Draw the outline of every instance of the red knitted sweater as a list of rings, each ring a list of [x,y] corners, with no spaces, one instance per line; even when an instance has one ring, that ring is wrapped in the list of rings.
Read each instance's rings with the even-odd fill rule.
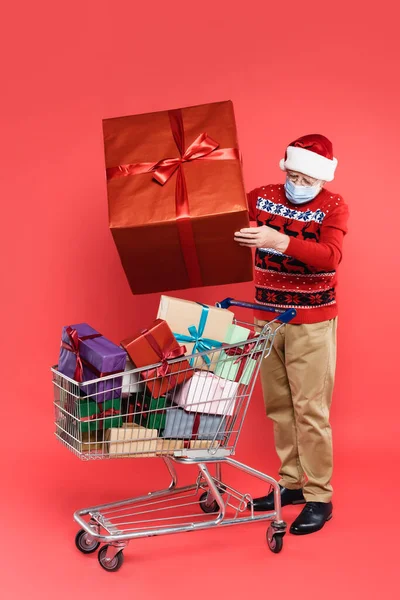
[[[285,255],[270,248],[257,249],[255,259],[255,280],[256,292],[255,299],[257,303],[281,309],[296,308],[297,316],[292,323],[316,323],[334,318],[337,314],[336,288],[337,284],[337,269],[342,257],[342,242],[347,230],[348,208],[342,197],[323,188],[314,200],[301,205],[295,205],[285,198],[284,185],[278,184],[253,189],[248,195],[250,221],[256,221],[259,226],[267,225],[291,237]],[[268,312],[256,311],[256,318],[269,320]]]

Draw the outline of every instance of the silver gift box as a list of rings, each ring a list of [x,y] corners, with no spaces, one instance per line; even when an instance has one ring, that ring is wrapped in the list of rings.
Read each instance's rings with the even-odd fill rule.
[[[190,439],[193,435],[193,430],[196,414],[192,412],[187,412],[181,408],[175,407],[167,410],[165,429],[162,434],[163,438],[184,439]],[[193,439],[206,440],[219,440],[223,439],[226,428],[225,422],[227,418],[217,415],[211,415],[201,414],[198,431]]]

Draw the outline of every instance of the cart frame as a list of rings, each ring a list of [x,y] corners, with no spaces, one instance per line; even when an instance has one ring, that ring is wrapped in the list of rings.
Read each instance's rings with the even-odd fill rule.
[[[283,311],[228,298],[216,305],[222,308],[233,306],[263,310],[280,314],[263,327],[262,334],[268,333],[269,348],[266,340],[248,395],[247,401],[233,447],[222,447],[193,450],[161,456],[172,480],[167,488],[141,496],[81,509],[74,512],[74,519],[82,529],[77,533],[75,542],[81,552],[87,554],[94,552],[104,543],[98,554],[99,563],[106,571],[117,571],[123,563],[123,549],[134,539],[179,533],[261,521],[272,521],[267,531],[267,542],[271,552],[280,553],[287,525],[282,519],[280,489],[278,482],[272,477],[232,458],[262,360],[270,354],[277,331],[292,320],[297,312],[293,309]],[[241,492],[222,480],[222,466],[231,467],[270,485],[274,493],[275,510],[255,515],[252,494]],[[178,480],[175,464],[198,466],[198,476],[195,484],[178,488]],[[200,506],[202,513],[186,514],[194,506]],[[278,323],[277,327],[271,328],[270,323]],[[52,372],[58,376],[59,372],[53,367]],[[210,467],[215,468],[215,475],[211,474]],[[179,513],[174,516],[166,516],[175,511]],[[77,385],[72,379],[71,384]]]

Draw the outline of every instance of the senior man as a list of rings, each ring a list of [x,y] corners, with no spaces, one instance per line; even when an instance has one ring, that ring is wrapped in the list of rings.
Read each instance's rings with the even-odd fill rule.
[[[285,157],[279,164],[286,173],[285,184],[266,185],[252,190],[248,195],[250,219],[257,222],[257,227],[243,229],[235,234],[235,239],[239,244],[257,248],[255,269],[256,303],[278,309],[296,308],[297,317],[277,333],[271,355],[262,362],[261,377],[266,412],[274,425],[275,447],[281,462],[280,481],[282,506],[293,504],[305,504],[302,511],[290,527],[291,533],[299,535],[319,531],[332,516],[332,437],[329,416],[335,377],[337,317],[338,311],[336,297],[337,269],[342,257],[342,243],[347,230],[348,208],[341,196],[326,189],[325,184],[333,180],[337,163],[330,140],[319,134],[311,134],[297,139],[287,147]],[[272,493],[254,500],[254,510],[274,510],[274,498]],[[256,324],[260,329],[265,324],[266,312],[256,311]]]

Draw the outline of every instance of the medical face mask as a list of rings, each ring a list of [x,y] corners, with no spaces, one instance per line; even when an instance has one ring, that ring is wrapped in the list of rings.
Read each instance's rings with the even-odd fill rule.
[[[321,182],[319,182],[311,186],[303,186],[295,185],[292,181],[287,178],[284,187],[286,196],[288,200],[295,204],[302,204],[308,202],[312,200],[317,196],[320,191],[322,187]]]

